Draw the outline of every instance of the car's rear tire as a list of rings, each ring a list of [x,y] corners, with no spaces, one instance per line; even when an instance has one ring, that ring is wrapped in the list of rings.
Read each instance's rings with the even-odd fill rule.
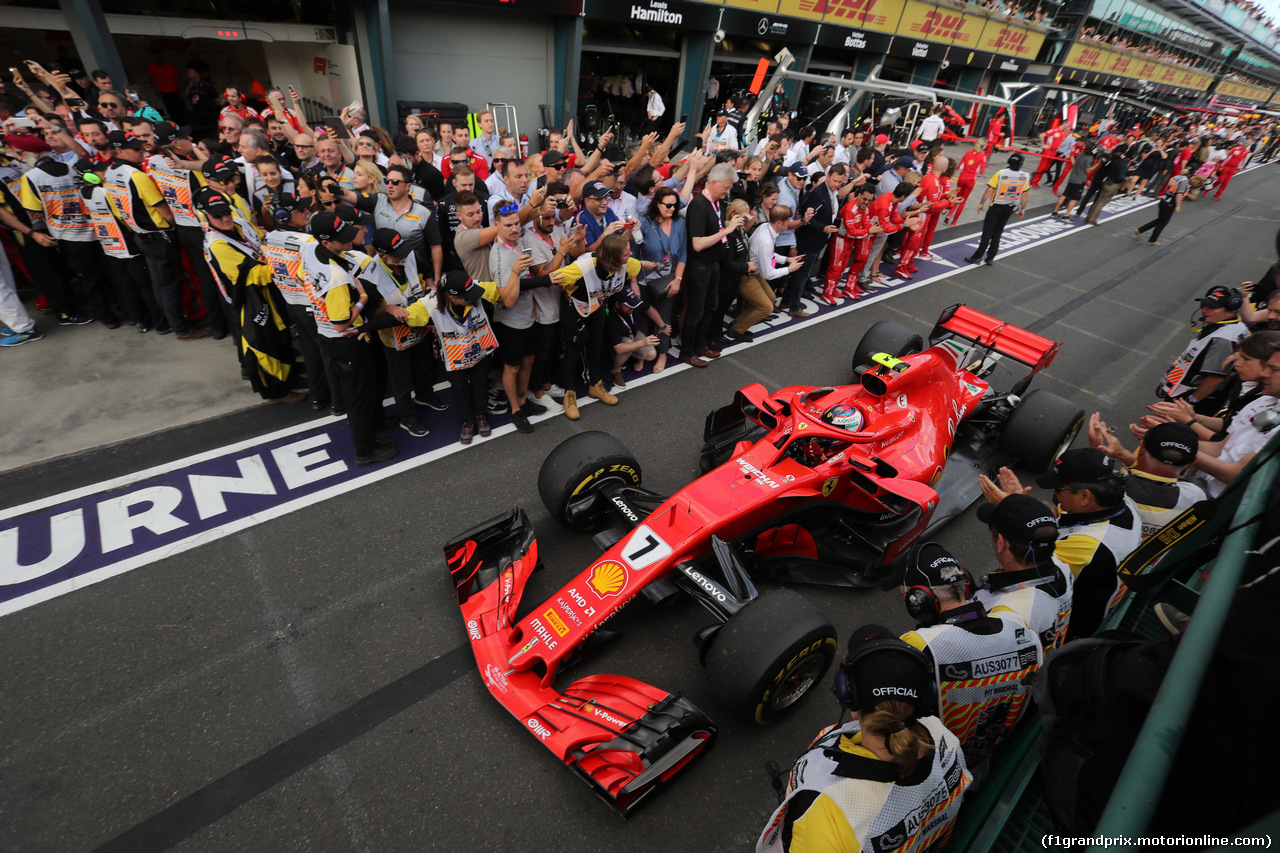
[[[589,499],[606,482],[617,481],[629,486],[640,486],[642,479],[641,468],[631,452],[613,435],[599,431],[591,431],[572,436],[559,444],[545,459],[539,472],[538,489],[544,505],[554,518],[569,529],[580,532],[598,529],[608,521],[608,512],[603,506],[585,511],[571,512],[574,503],[582,510],[584,500]]]
[[[1054,463],[1071,444],[1084,421],[1085,411],[1074,403],[1042,389],[1036,389],[1029,392],[1018,404],[1010,415],[1000,436],[999,447],[1016,457],[1022,466],[1036,473],[1048,471]]]
[[[924,351],[924,342],[921,335],[899,324],[889,321],[879,321],[871,326],[864,334],[854,352],[852,363],[852,368],[856,376],[858,367],[873,365],[872,357],[874,354],[883,352],[899,358]]]
[[[789,590],[771,590],[750,601],[718,631],[706,656],[705,668],[709,681],[721,701],[735,712],[762,725],[772,724],[793,710],[804,697],[820,684],[836,653],[837,645],[836,631],[821,611],[797,593]]]

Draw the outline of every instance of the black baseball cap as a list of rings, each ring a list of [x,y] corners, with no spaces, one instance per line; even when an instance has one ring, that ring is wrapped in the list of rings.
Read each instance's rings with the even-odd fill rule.
[[[1121,464],[1098,449],[1094,448],[1080,448],[1066,451],[1055,463],[1050,471],[1035,478],[1036,485],[1042,488],[1051,489],[1071,484],[1088,484],[1105,482],[1120,479],[1124,476]]]
[[[1164,422],[1149,429],[1143,439],[1142,445],[1148,455],[1163,463],[1180,466],[1187,465],[1196,458],[1199,442],[1198,436],[1191,427],[1184,423],[1172,422]]]
[[[381,253],[388,254],[398,259],[404,259],[411,253],[412,248],[409,242],[403,236],[393,229],[387,228],[380,228],[375,231],[371,243],[374,249]]]
[[[1214,286],[1209,289],[1204,296],[1195,298],[1203,307],[1218,308],[1228,308],[1230,300],[1241,300],[1240,293],[1233,288],[1222,286]]]
[[[190,126],[178,126],[173,122],[166,121],[157,123],[152,128],[158,144],[162,146],[168,145],[180,138],[190,138],[192,133]]]
[[[1039,500],[1023,494],[1010,494],[997,504],[985,503],[978,507],[977,518],[1010,541],[1022,543],[1033,542],[1053,543],[1058,537],[1058,528],[1051,509]]]
[[[483,289],[470,278],[464,271],[456,270],[450,270],[443,274],[440,284],[448,294],[462,298],[473,304],[478,304],[483,293]]]
[[[934,542],[926,542],[911,551],[900,578],[900,585],[911,587],[915,586],[940,587],[959,582],[964,580],[964,571],[954,556],[940,545]]]
[[[556,149],[551,149],[542,155],[541,161],[544,167],[548,167],[559,168],[564,162],[566,158],[563,153]]]
[[[934,688],[925,669],[913,654],[915,650],[886,628],[878,625],[865,625],[854,630],[849,639],[846,661],[859,652],[867,652],[848,672],[857,692],[860,714],[871,714],[882,701],[903,701],[914,707],[917,713],[929,706]]]
[[[619,304],[627,306],[633,309],[637,309],[644,305],[644,301],[629,287],[625,287],[624,289],[613,295],[612,299]]]
[[[591,181],[583,187],[582,194],[582,198],[604,198],[609,196],[611,192],[609,188],[599,181]]]
[[[144,142],[131,133],[121,130],[115,130],[109,132],[107,136],[108,143],[116,150],[143,150],[145,146]]]
[[[231,203],[223,192],[207,187],[198,192],[193,200],[196,208],[212,216],[224,216],[230,214],[232,209]]]
[[[222,183],[231,180],[239,171],[232,159],[224,155],[218,158],[212,158],[204,162],[201,168],[202,174],[207,178],[212,178]]]
[[[347,221],[334,212],[330,211],[323,211],[313,216],[310,221],[308,229],[312,236],[321,241],[352,242],[359,232],[359,227]]]

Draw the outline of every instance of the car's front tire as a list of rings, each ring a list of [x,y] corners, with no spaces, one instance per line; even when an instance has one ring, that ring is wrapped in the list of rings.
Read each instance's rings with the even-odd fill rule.
[[[601,431],[589,431],[572,436],[559,444],[544,460],[538,476],[538,490],[545,507],[554,518],[570,530],[586,532],[598,529],[608,521],[608,512],[595,497],[601,486],[611,481],[630,486],[640,486],[642,479],[641,468],[632,453],[616,437]]]
[[[789,590],[771,590],[750,601],[718,631],[706,656],[705,669],[711,685],[723,703],[737,713],[762,725],[772,724],[794,709],[803,698],[819,685],[835,656],[838,643],[834,627],[816,607],[798,594]]]

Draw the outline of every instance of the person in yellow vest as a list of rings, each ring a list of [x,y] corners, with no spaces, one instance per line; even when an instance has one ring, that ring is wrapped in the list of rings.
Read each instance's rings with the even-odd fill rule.
[[[79,174],[66,162],[46,156],[40,158],[22,177],[19,186],[20,199],[34,226],[45,231],[57,241],[59,254],[75,286],[72,291],[84,295],[98,321],[111,330],[121,326],[112,306],[110,287],[104,275],[102,256],[92,222],[80,193],[81,183]]]
[[[783,803],[776,809],[757,842],[757,853],[887,853],[916,853],[945,846],[971,778],[959,740],[936,715],[937,688],[933,680],[933,665],[923,654],[880,626],[868,625],[854,631],[832,689],[850,719],[820,732],[792,768]]]
[[[253,213],[248,204],[238,191],[242,177],[235,161],[225,155],[218,158],[207,160],[201,165],[201,171],[208,187],[221,193],[227,197],[233,215],[251,225],[260,238],[262,232],[255,226]]]
[[[174,216],[158,185],[140,168],[146,156],[143,141],[124,131],[114,130],[107,135],[114,156],[104,176],[104,186],[114,214],[132,233],[147,266],[156,303],[162,308],[165,322],[162,327],[157,318],[157,333],[166,334],[172,330],[179,341],[189,341],[210,337],[209,331],[192,325],[184,315],[181,296],[182,274],[180,250],[174,227]]]
[[[179,244],[195,270],[199,283],[200,299],[206,310],[205,322],[214,340],[223,340],[229,333],[229,307],[223,302],[209,267],[203,260],[204,239],[203,224],[194,206],[194,196],[206,185],[188,127],[179,128],[173,122],[160,122],[153,126],[155,148],[160,152],[150,156],[146,162],[146,170],[165,196],[173,215]]]
[[[1052,489],[1057,507],[1056,519],[1060,534],[1053,551],[1057,560],[1069,567],[1073,576],[1073,611],[1066,639],[1092,636],[1100,626],[1119,583],[1117,567],[1141,542],[1141,525],[1137,505],[1125,493],[1126,474],[1121,463],[1092,447],[1071,449],[1063,453],[1049,472],[1037,476],[1035,482],[1040,488]],[[1029,491],[1006,466],[998,471],[998,486],[985,476],[979,478],[984,495],[990,503],[1000,503],[1005,496]]]
[[[1059,532],[1052,509],[1026,494],[1010,494],[998,503],[979,505],[977,519],[988,526],[994,553],[1000,566],[988,573],[972,597],[990,612],[1003,608],[1013,610],[1035,632],[1046,655],[1065,642],[1072,611],[1074,578],[1069,566],[1054,555]]]
[[[332,379],[337,385],[330,393],[339,391],[352,437],[357,465],[364,466],[387,461],[396,455],[397,447],[394,438],[377,436],[376,432],[384,419],[378,385],[378,352],[364,334],[367,314],[372,316],[383,303],[376,290],[369,292],[352,276],[355,266],[349,256],[360,228],[334,211],[324,211],[313,216],[307,226],[316,242],[302,247],[302,264],[310,283],[313,311],[322,350],[334,367]]]
[[[313,314],[310,283],[303,260],[303,249],[311,244],[314,253],[314,238],[306,232],[310,216],[310,200],[287,193],[282,193],[271,197],[270,215],[276,227],[266,235],[262,243],[264,256],[271,268],[275,284],[285,304],[286,313],[296,333],[297,348],[302,357],[309,384],[308,393],[313,411],[323,411],[331,406],[333,387],[328,376],[331,370],[321,349],[320,336]]]
[[[1031,697],[1031,682],[1045,657],[1037,636],[1015,610],[997,605],[988,612],[981,601],[971,599],[975,587],[971,576],[948,551],[936,543],[926,542],[911,549],[897,584],[908,613],[918,623],[915,629],[902,635],[901,640],[924,653],[933,666],[939,692],[940,717],[947,728],[961,740],[967,766],[980,779],[988,759],[1020,719]]]
[[[415,402],[426,404],[427,400],[435,398],[433,386],[434,368],[432,345],[426,329],[399,325],[378,332],[392,394],[396,404],[399,425],[412,437],[425,437],[430,431],[419,417]],[[371,242],[372,253],[360,261],[353,275],[364,284],[365,290],[376,289],[386,304],[403,307],[425,295],[424,284],[418,272],[412,243],[392,228],[376,229]]]
[[[205,237],[205,253],[211,270],[223,289],[229,294],[239,336],[237,347],[243,373],[260,396],[272,402],[297,403],[306,399],[306,395],[290,389],[294,357],[290,332],[283,302],[274,287],[271,269],[262,259],[260,242],[254,233],[238,224],[232,214],[232,204],[225,194],[211,188],[204,188],[195,197],[195,207],[205,215],[208,227]]]
[[[606,390],[601,375],[601,354],[605,325],[605,305],[608,299],[628,286],[638,293],[637,278],[642,270],[640,260],[632,256],[628,233],[616,232],[601,237],[596,252],[582,255],[576,262],[551,273],[551,283],[562,286],[564,296],[561,313],[562,333],[561,386],[566,390],[563,402],[564,414],[572,421],[580,418],[575,389],[584,358],[588,377],[588,395],[610,406],[617,404],[618,398]]]
[[[530,256],[522,255],[512,265],[505,283],[476,282],[462,270],[450,270],[443,275],[437,289],[404,307],[389,304],[386,316],[376,318],[370,325],[371,330],[385,328],[398,321],[412,327],[422,327],[430,323],[435,330],[450,382],[454,407],[460,422],[459,441],[468,445],[477,433],[483,438],[493,432],[485,415],[485,403],[488,391],[488,358],[497,350],[498,344],[486,311],[480,306],[481,300],[510,307],[516,303],[522,290],[548,286],[550,282],[547,276],[526,278],[521,275],[533,264]]]
[[[129,231],[115,218],[102,185],[107,163],[96,163],[88,158],[81,158],[73,167],[83,183],[80,193],[91,220],[100,250],[107,278],[112,284],[137,332],[146,334],[154,325],[161,314],[152,292],[147,267]]]

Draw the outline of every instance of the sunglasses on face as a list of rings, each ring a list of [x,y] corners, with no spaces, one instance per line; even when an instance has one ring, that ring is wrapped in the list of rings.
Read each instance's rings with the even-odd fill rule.
[[[99,104],[100,107],[117,108],[122,105],[118,102],[110,102],[112,101],[104,102],[100,101]]]
[[[455,166],[467,165],[467,160],[463,159],[464,160],[455,160],[451,158],[450,163]]]
[[[307,150],[314,149],[315,145],[294,144],[293,148],[300,150]]]
[[[388,186],[397,186],[409,183],[403,180],[397,179],[386,179],[384,183]]]
[[[673,208],[676,206],[675,202],[659,202],[657,206],[664,208]]]
[[[228,131],[237,131],[240,129],[234,126],[219,126],[220,130],[225,132]]]
[[[332,207],[337,205],[337,200],[331,200],[329,201],[322,201],[322,205],[326,207]]]

